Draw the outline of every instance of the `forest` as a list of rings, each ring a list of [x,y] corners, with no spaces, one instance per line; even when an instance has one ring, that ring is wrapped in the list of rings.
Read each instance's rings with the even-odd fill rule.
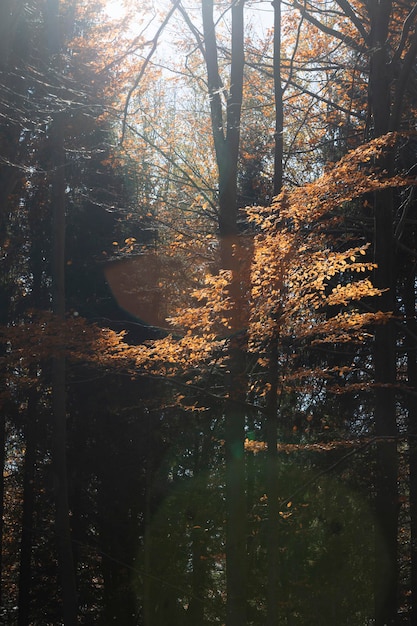
[[[405,0],[98,0],[0,0],[0,623],[6,626],[210,626],[391,626],[417,623],[417,3]]]

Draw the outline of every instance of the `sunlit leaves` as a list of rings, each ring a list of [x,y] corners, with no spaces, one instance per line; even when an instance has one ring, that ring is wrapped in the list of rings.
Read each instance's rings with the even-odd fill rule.
[[[105,367],[111,367],[114,361],[120,360],[125,345],[123,341],[124,333],[117,333],[107,328],[103,328],[90,324],[84,319],[79,316],[72,315],[63,320],[49,312],[34,312],[28,314],[26,319],[18,324],[6,327],[0,328],[0,342],[4,346],[5,354],[2,360],[3,371],[7,371],[12,380],[14,376],[20,382],[27,376],[26,381],[30,383],[29,371],[33,372],[33,365],[40,367],[49,360],[63,355],[68,359],[82,363],[94,362]]]
[[[401,175],[389,176],[386,171],[378,171],[375,167],[378,158],[396,145],[402,139],[402,135],[397,133],[388,133],[361,146],[347,153],[340,161],[319,177],[315,181],[293,189],[285,190],[276,198],[272,207],[258,209],[252,208],[248,211],[249,219],[265,230],[273,228],[274,224],[279,224],[286,220],[296,227],[300,227],[304,224],[315,223],[326,218],[322,225],[328,224],[329,219],[340,219],[340,213],[333,213],[336,208],[364,194],[391,187],[399,187],[414,184],[413,180]]]

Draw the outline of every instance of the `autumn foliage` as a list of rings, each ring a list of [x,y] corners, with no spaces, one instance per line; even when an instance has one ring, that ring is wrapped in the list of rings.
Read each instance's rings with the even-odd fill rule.
[[[185,0],[168,4],[122,2],[125,12],[111,18],[109,3],[65,0],[6,0],[0,11],[0,268],[0,464],[0,610],[6,624],[119,623],[124,626],[328,624],[393,624],[401,613],[413,619],[417,582],[416,271],[415,126],[416,7],[393,2],[291,2],[287,5],[203,0],[195,6]]]

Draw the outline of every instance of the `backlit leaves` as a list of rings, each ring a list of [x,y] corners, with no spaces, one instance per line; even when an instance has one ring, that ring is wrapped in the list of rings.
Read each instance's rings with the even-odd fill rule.
[[[173,333],[140,346],[129,346],[121,334],[91,325],[79,318],[69,317],[64,324],[48,314],[34,315],[18,326],[3,329],[3,339],[6,349],[3,365],[11,377],[24,375],[31,362],[39,363],[63,351],[70,360],[95,363],[102,367],[128,372],[132,376],[145,374],[169,378],[181,378],[184,385],[206,384],[207,393],[213,383],[218,386],[218,377],[227,367],[228,348],[237,333],[246,333],[249,354],[255,356],[249,391],[261,407],[270,388],[265,374],[269,366],[269,346],[273,338],[279,342],[279,373],[282,391],[296,387],[309,391],[315,388],[319,380],[330,381],[339,375],[337,371],[318,372],[295,365],[298,353],[319,345],[359,342],[371,337],[374,324],[385,323],[389,315],[378,312],[378,296],[382,292],[373,286],[371,276],[376,266],[367,259],[367,246],[336,246],[326,235],[325,228],[341,204],[363,193],[393,185],[405,185],[403,178],[386,178],[384,172],[377,172],[370,166],[375,157],[394,145],[399,136],[391,134],[351,152],[316,182],[285,192],[268,208],[250,207],[247,211],[248,219],[254,226],[255,232],[249,240],[234,248],[240,260],[235,270],[210,271],[220,247],[211,234],[202,234],[189,245],[181,233],[166,246],[166,267],[171,266],[174,258],[182,259],[170,280],[161,270],[158,284],[153,286],[165,298],[166,324]],[[247,329],[233,326],[231,318],[237,288],[242,308],[247,308]],[[124,238],[125,248],[134,250],[137,242],[133,236]],[[368,302],[366,311],[360,310],[363,298]],[[251,256],[250,272],[246,267]],[[351,370],[347,365],[343,375]]]

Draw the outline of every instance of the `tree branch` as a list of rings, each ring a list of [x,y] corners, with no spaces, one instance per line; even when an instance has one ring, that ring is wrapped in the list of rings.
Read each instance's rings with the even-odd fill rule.
[[[123,112],[122,131],[120,142],[120,146],[123,144],[126,131],[127,118],[130,101],[134,92],[139,85],[151,60],[153,55],[156,51],[159,38],[180,3],[180,0],[176,0],[158,29],[152,41],[151,49],[145,59],[138,75],[132,86],[129,90],[127,95]]]
[[[302,16],[324,33],[329,35],[351,46],[351,47],[359,52],[363,52],[364,48],[358,44],[358,42],[348,35],[344,34],[339,31],[332,28],[322,23],[314,17],[306,10],[305,6],[303,6],[296,0],[294,0],[293,4],[295,8],[299,10]]]

